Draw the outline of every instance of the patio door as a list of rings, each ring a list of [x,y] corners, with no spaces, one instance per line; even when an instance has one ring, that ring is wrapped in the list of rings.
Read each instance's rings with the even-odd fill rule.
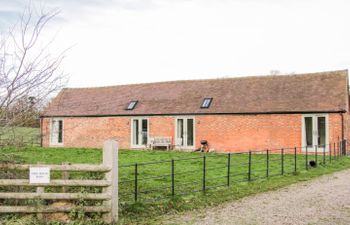
[[[323,114],[320,115],[304,115],[303,118],[303,132],[302,137],[303,150],[306,151],[306,147],[308,148],[308,152],[315,152],[315,145],[317,149],[317,151],[322,152],[325,145],[326,151],[328,151],[328,116]]]
[[[175,135],[176,139],[175,141],[177,149],[178,148],[189,149],[193,149],[195,146],[195,136],[194,131],[195,127],[194,122],[194,118],[185,117],[181,117],[176,119],[176,131]]]
[[[143,148],[147,147],[148,142],[149,128],[148,123],[148,119],[144,118],[134,118],[133,117],[131,127],[132,125],[132,136],[131,134],[132,143],[131,147],[134,148]]]

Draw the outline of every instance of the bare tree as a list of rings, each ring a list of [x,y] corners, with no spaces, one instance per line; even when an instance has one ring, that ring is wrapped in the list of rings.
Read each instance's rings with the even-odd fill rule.
[[[18,126],[25,126],[29,119],[38,118],[38,114],[47,100],[49,96],[61,89],[66,84],[66,77],[60,68],[65,52],[65,50],[55,55],[50,52],[50,47],[54,39],[46,42],[43,41],[43,32],[51,20],[58,14],[57,10],[45,12],[42,9],[38,11],[33,7],[27,7],[24,11],[20,18],[18,23],[8,31],[0,34],[0,136],[7,132],[10,132],[13,127]]]

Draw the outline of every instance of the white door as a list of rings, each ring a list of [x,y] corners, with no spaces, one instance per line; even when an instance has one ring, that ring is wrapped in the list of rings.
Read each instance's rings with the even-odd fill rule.
[[[304,115],[303,118],[303,130],[302,137],[303,150],[306,151],[306,146],[308,151],[309,152],[313,152],[317,149],[318,152],[323,152],[323,148],[325,147],[327,152],[328,150],[328,116],[324,114],[318,115],[319,114],[315,115]]]
[[[131,136],[132,142],[131,147],[134,148],[143,148],[147,147],[148,143],[148,138],[149,132],[148,134],[149,129],[148,124],[148,119],[144,118],[134,118],[135,119],[132,119],[131,127],[132,125],[131,131],[132,129]]]
[[[195,146],[195,132],[194,118],[181,117],[176,119],[176,131],[175,135],[176,141],[175,139],[176,147],[178,148],[189,149],[193,149]]]

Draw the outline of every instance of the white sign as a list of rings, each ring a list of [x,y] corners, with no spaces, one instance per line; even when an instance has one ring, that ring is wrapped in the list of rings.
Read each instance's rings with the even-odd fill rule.
[[[48,167],[30,167],[29,173],[30,177],[29,182],[31,184],[45,184],[50,183],[50,168]]]

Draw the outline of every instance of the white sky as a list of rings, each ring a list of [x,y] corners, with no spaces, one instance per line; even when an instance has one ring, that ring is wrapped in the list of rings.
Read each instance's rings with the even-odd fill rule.
[[[57,7],[63,12],[48,29],[58,34],[55,41],[55,48],[62,50],[73,45],[62,66],[64,71],[70,75],[69,87],[97,86],[185,79],[196,79],[269,74],[271,70],[278,70],[285,73],[314,72],[329,70],[346,69],[350,67],[350,0],[145,0],[55,0],[31,0],[48,8]],[[0,0],[0,28],[4,29],[10,21],[15,21],[26,1],[14,0]]]

